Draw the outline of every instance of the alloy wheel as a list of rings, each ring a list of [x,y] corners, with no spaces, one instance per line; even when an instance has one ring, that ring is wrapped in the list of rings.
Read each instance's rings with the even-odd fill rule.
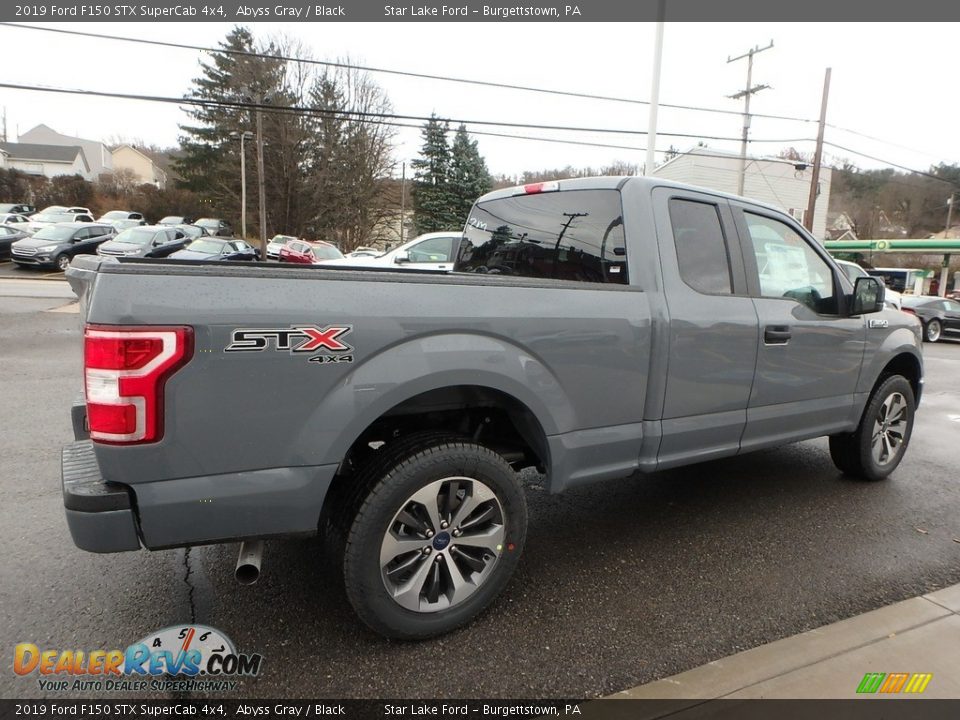
[[[431,482],[409,497],[390,522],[381,544],[380,564],[383,583],[393,600],[405,609],[423,613],[441,611],[458,605],[473,594],[487,579],[501,556],[506,532],[503,508],[495,493],[484,483],[472,478],[456,476]]]

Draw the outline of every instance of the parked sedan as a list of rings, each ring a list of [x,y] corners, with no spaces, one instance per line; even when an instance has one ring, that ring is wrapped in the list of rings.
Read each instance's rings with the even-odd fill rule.
[[[93,219],[91,215],[70,212],[66,210],[61,211],[43,211],[32,216],[27,224],[27,228],[32,232],[36,232],[43,228],[52,226],[59,223],[75,222],[78,223],[92,223]]]
[[[280,249],[279,258],[280,262],[317,265],[333,260],[343,259],[343,254],[332,244],[320,241],[316,242],[302,241],[297,240],[286,244]]]
[[[938,342],[944,333],[956,338],[960,338],[960,301],[934,296],[903,296],[903,311],[916,315],[922,323],[924,339],[929,342]]]
[[[11,255],[11,250],[12,244],[16,241],[31,236],[26,231],[18,227],[9,225],[0,225],[0,258],[9,258]]]
[[[233,237],[233,231],[230,225],[223,220],[218,218],[201,218],[192,223],[204,229],[207,234],[211,236],[222,237]]]
[[[29,222],[29,218],[24,215],[12,213],[0,213],[0,224],[7,225],[12,225],[25,224]]]
[[[299,239],[293,236],[279,234],[271,238],[266,247],[266,254],[268,259],[278,259],[281,248],[287,243],[296,241]]]
[[[191,224],[194,222],[192,217],[188,216],[166,216],[160,220],[157,224],[162,225],[175,226],[185,224]]]
[[[183,232],[188,239],[188,243],[192,241],[205,236],[206,234],[203,229],[195,225],[189,224],[173,225],[172,227]]]
[[[27,216],[36,213],[36,208],[31,205],[19,203],[0,203],[0,214],[17,214]]]
[[[108,224],[115,224],[120,221],[136,221],[136,224],[143,225],[147,225],[146,221],[141,213],[121,210],[114,210],[106,213],[96,221]]]
[[[459,249],[463,234],[459,231],[450,231],[423,234],[396,248],[374,257],[349,257],[334,263],[340,265],[347,265],[359,268],[370,267],[377,267],[397,269],[426,269],[450,272],[453,268],[453,262]]]
[[[254,261],[259,259],[259,251],[242,240],[229,240],[209,237],[205,237],[193,241],[183,249],[171,254],[168,258],[179,260],[235,261]]]
[[[157,258],[166,257],[175,252],[183,249],[188,239],[184,232],[175,228],[160,226],[140,226],[125,230],[109,241],[102,244],[97,250],[97,254],[103,256],[113,256],[151,258]]]
[[[47,266],[63,270],[68,267],[72,258],[79,254],[93,254],[100,244],[114,237],[115,233],[113,226],[93,223],[60,223],[38,230],[33,236],[15,241],[12,246],[11,260],[19,266]]]

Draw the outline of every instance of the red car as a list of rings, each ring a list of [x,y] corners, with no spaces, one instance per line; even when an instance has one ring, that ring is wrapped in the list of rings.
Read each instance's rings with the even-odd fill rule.
[[[286,243],[279,251],[279,262],[285,262],[303,264],[321,264],[325,261],[344,258],[343,254],[332,244],[320,241],[314,242],[299,240],[293,240]]]

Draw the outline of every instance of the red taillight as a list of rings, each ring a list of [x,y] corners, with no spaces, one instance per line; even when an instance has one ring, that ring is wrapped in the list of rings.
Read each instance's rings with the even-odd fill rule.
[[[914,315],[916,315],[916,311],[911,308],[903,307],[901,307],[901,311],[907,313]]]
[[[156,442],[163,436],[163,392],[165,380],[190,359],[193,345],[192,328],[184,326],[164,327],[86,325],[84,340],[85,393],[91,438],[100,442],[120,444]]]

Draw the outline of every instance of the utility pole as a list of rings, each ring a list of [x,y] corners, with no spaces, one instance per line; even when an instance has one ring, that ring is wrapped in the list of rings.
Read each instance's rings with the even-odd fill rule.
[[[263,259],[266,260],[266,248],[267,244],[266,231],[265,174],[263,149],[264,145],[263,139],[262,110],[258,107],[256,111],[256,141],[258,180],[259,208],[260,240],[260,247]]]
[[[744,106],[742,136],[737,195],[743,195],[744,187],[748,137],[751,119],[750,112],[750,99],[752,95],[771,86],[765,84],[752,87],[752,79],[753,59],[754,55],[772,48],[774,44],[772,39],[768,46],[761,48],[757,46],[751,49],[746,53],[736,57],[728,57],[727,64],[744,58],[748,58],[747,73],[747,80],[745,89],[729,97],[736,100],[744,97]]]
[[[655,159],[657,124],[663,41],[665,6],[666,0],[659,0],[655,38],[654,60],[648,123],[646,161],[644,167],[644,175],[651,176],[655,168]]]
[[[807,209],[804,219],[804,225],[808,231],[813,232],[813,226],[816,200],[819,193],[819,178],[821,166],[826,114],[831,74],[831,68],[827,67],[825,73],[823,91],[816,146]]]
[[[945,253],[942,263],[938,291],[939,297],[945,297],[949,280],[949,271],[950,255]],[[947,201],[948,208],[947,221],[944,236],[944,240],[948,240],[952,223],[952,218],[954,202],[956,197],[956,191],[952,191],[950,196]]]
[[[400,245],[404,244],[405,203],[405,195],[406,177],[405,172],[406,164],[404,161],[402,164],[401,191],[401,201],[400,224]]]
[[[3,109],[2,130],[2,141],[7,143],[7,111],[5,105]]]
[[[245,139],[249,138],[253,138],[253,133],[249,131],[231,133],[233,137],[239,137],[240,141],[240,157],[241,179],[241,237],[245,240],[247,239],[246,216],[247,205],[245,157]]]

